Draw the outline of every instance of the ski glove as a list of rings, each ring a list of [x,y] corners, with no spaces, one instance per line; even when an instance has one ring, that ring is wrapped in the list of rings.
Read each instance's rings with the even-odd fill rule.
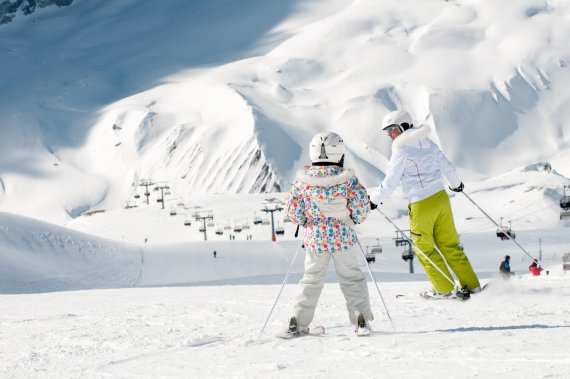
[[[449,187],[451,191],[458,192],[462,192],[464,188],[464,185],[462,181],[459,186],[457,188],[453,188]]]
[[[378,205],[373,203],[370,199],[370,196],[368,196],[368,199],[370,203],[370,207],[372,211],[373,210],[377,209]]]

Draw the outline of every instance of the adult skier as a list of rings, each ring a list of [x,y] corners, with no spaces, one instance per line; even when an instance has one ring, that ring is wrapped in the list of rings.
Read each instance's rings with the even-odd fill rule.
[[[514,275],[514,272],[511,271],[510,264],[510,256],[506,254],[504,261],[502,261],[499,268],[500,268],[500,272],[503,277],[507,279]]]
[[[480,291],[480,283],[465,253],[458,248],[459,241],[455,226],[449,198],[443,185],[442,174],[446,177],[452,191],[461,192],[464,186],[453,165],[428,136],[432,130],[426,124],[415,129],[409,112],[398,110],[386,115],[382,121],[382,128],[393,141],[392,152],[386,176],[378,188],[370,196],[372,210],[383,203],[400,184],[409,202],[408,208],[411,233],[413,242],[448,278],[452,278],[447,266],[455,273],[462,289],[454,291],[454,284],[440,273],[422,254],[416,254],[434,288],[422,295],[432,297],[451,297],[468,298],[471,293]],[[438,248],[443,255],[438,254],[434,247]]]
[[[316,305],[325,282],[329,261],[333,259],[341,290],[345,298],[350,321],[355,325],[357,334],[365,335],[370,333],[368,322],[373,320],[365,277],[358,265],[357,252],[354,247],[356,240],[355,225],[364,221],[370,210],[367,192],[356,177],[353,170],[344,168],[345,145],[341,137],[333,132],[323,132],[317,134],[311,139],[309,152],[312,164],[298,173],[287,198],[287,216],[295,223],[304,227],[304,244],[306,251],[304,276],[299,283],[289,324],[288,334],[293,335],[308,333],[308,328],[313,319]]]

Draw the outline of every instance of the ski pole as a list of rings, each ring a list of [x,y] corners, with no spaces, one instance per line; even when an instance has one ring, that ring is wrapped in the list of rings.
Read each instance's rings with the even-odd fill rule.
[[[289,275],[291,271],[296,258],[300,249],[303,244],[303,240],[301,240],[293,257],[290,264],[287,272],[284,278],[280,289],[271,309],[263,326],[261,330],[257,339],[259,339],[263,333],[266,326],[280,297]]]
[[[504,235],[508,237],[508,239],[515,243],[527,256],[533,260],[535,259],[516,241],[511,236],[492,218],[473,200],[463,191],[461,191],[465,197],[483,213],[486,217],[502,231]]]
[[[440,273],[453,285],[456,290],[458,287],[453,279],[451,278],[442,271],[424,252],[414,243],[412,239],[407,237],[404,233],[389,217],[385,215],[386,214],[379,209],[381,208],[376,208],[384,217],[388,222],[394,226],[411,245],[415,248],[417,252],[431,264]],[[441,252],[437,252],[441,255]]]
[[[394,324],[387,307],[385,302],[378,285],[368,264],[366,264],[370,276],[375,285],[376,288],[379,295],[384,308],[387,316],[390,321],[392,328],[395,333],[396,330]],[[366,262],[366,256],[364,252],[363,248],[358,238],[356,240],[360,248],[362,254]]]

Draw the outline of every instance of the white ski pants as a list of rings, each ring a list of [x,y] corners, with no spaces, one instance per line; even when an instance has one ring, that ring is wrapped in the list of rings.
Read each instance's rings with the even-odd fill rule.
[[[351,323],[356,324],[356,312],[363,314],[367,321],[374,320],[370,305],[367,282],[364,275],[358,266],[356,251],[354,246],[351,250],[330,254],[326,253],[320,254],[306,253],[304,265],[305,269],[304,275],[298,286],[293,308],[293,314],[297,319],[299,328],[305,328],[312,322],[317,303],[325,282],[329,262],[332,256],[340,286],[344,296]]]

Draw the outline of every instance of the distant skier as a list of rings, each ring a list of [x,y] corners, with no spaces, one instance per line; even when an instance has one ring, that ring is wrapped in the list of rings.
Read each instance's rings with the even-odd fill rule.
[[[499,268],[501,273],[502,277],[508,279],[515,273],[511,271],[510,262],[510,256],[506,254],[504,261],[502,261]]]
[[[345,298],[350,321],[355,325],[357,334],[361,335],[370,334],[368,322],[373,320],[365,276],[358,266],[354,225],[363,222],[370,210],[367,193],[356,177],[353,170],[343,168],[345,149],[344,142],[338,134],[331,132],[323,132],[317,134],[312,138],[309,151],[312,164],[299,173],[291,187],[287,202],[287,216],[295,223],[304,227],[304,245],[307,249],[305,260],[305,273],[299,283],[289,324],[288,333],[295,335],[309,332],[308,328],[313,319],[316,306],[325,281],[329,260],[333,260],[341,289]]]
[[[386,115],[382,121],[382,127],[393,141],[392,152],[386,176],[379,187],[370,195],[371,205],[373,210],[380,204],[401,184],[404,193],[408,198],[409,221],[413,242],[447,277],[452,278],[447,266],[451,268],[456,275],[462,288],[455,293],[453,283],[447,279],[428,261],[420,254],[416,254],[434,288],[424,295],[432,297],[453,297],[468,298],[469,294],[480,291],[480,283],[465,253],[458,248],[459,242],[449,198],[444,188],[442,177],[442,173],[451,185],[450,189],[455,192],[461,192],[464,186],[454,167],[433,141],[428,138],[431,130],[427,124],[414,129],[411,116],[403,110],[397,110]],[[444,258],[434,249],[435,245],[439,248]]]
[[[529,270],[533,276],[540,276],[543,269],[542,268],[538,263],[538,260],[535,258],[529,267]]]
[[[214,249],[213,253],[213,257],[216,258],[217,257],[217,253]]]

